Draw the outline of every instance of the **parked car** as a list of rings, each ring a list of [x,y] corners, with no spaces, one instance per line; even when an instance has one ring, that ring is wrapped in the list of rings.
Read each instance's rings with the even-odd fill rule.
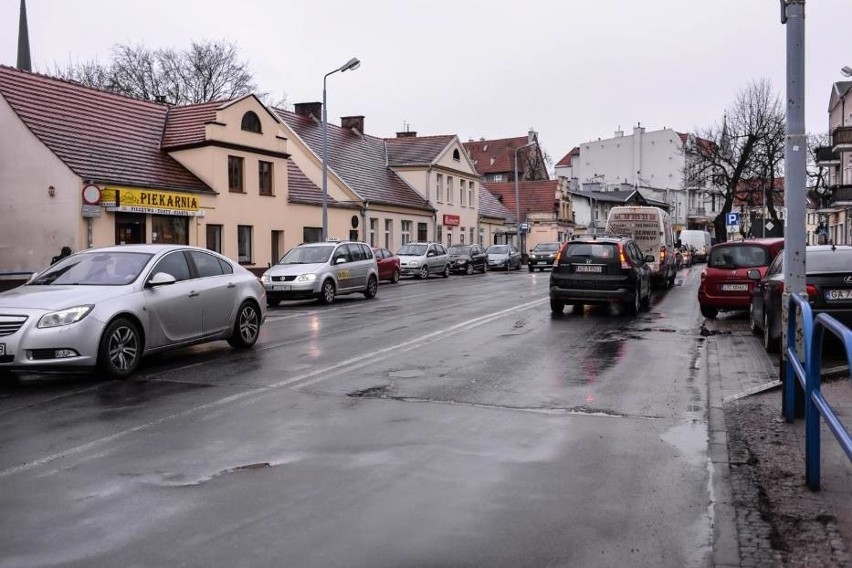
[[[378,247],[372,249],[376,259],[379,277],[379,281],[389,281],[393,283],[398,283],[400,276],[400,259],[389,249]]]
[[[197,343],[225,339],[236,349],[254,346],[265,317],[265,293],[256,276],[230,259],[205,249],[174,245],[124,245],[85,250],[64,258],[23,285],[0,294],[0,375],[18,371],[97,371],[114,378],[125,378],[135,371],[144,355]]]
[[[555,260],[562,243],[558,242],[540,242],[530,252],[528,258],[528,266],[529,272],[533,272],[537,268],[541,271],[547,268],[551,269]]]
[[[852,246],[815,245],[806,247],[805,258],[805,279],[807,296],[815,318],[819,313],[827,313],[848,327],[852,327]],[[785,276],[784,271],[783,256],[780,252],[764,274],[757,270],[749,270],[747,275],[755,284],[751,295],[750,314],[750,327],[755,334],[761,334],[766,351],[772,353],[778,351],[782,334],[781,317]]]
[[[521,252],[513,245],[492,245],[486,250],[487,254],[487,260],[488,268],[493,270],[498,269],[503,269],[507,271],[513,269],[520,270],[522,262]]]
[[[563,244],[550,276],[550,305],[553,313],[562,315],[565,305],[573,305],[578,312],[585,305],[622,305],[628,312],[633,314],[650,309],[651,283],[653,254],[644,255],[636,241],[628,237],[606,236],[589,236],[574,239]]]
[[[449,256],[445,247],[439,243],[433,242],[411,242],[402,246],[396,253],[400,259],[400,269],[402,275],[411,275],[424,280],[431,274],[439,274],[446,278],[450,276]]]
[[[368,299],[375,298],[378,288],[378,266],[371,248],[366,243],[353,241],[331,241],[323,242],[304,243],[292,248],[273,266],[263,273],[261,280],[266,290],[267,304],[275,307],[283,300],[299,300],[316,298],[322,303],[331,304],[338,295],[361,293]]]
[[[715,318],[720,311],[749,310],[754,282],[747,276],[748,270],[755,269],[762,276],[783,247],[783,238],[772,238],[720,243],[715,245],[710,249],[706,267],[703,269],[697,295],[702,315],[708,318]]]
[[[472,274],[476,271],[480,271],[484,274],[487,270],[487,254],[485,250],[481,245],[475,244],[469,245],[458,244],[448,247],[451,271],[459,273]]]

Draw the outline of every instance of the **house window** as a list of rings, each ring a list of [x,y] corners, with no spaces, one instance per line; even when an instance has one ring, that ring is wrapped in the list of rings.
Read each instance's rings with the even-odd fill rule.
[[[437,225],[436,230],[436,236],[435,240],[440,243],[442,241],[443,235],[443,226],[441,225]]]
[[[222,225],[216,225],[208,224],[206,227],[206,248],[217,253],[222,253]]]
[[[474,182],[469,180],[468,185],[468,205],[472,208],[476,207],[475,206],[474,193]]]
[[[471,227],[469,230],[469,241],[472,245],[474,242],[475,232],[475,228]]]
[[[460,206],[465,206],[465,196],[466,192],[465,187],[465,181],[461,179],[459,181],[459,202]]]
[[[427,227],[427,223],[418,223],[418,228],[417,237],[418,241],[428,241]]]
[[[259,118],[256,113],[249,111],[243,115],[241,123],[241,130],[257,133],[261,133],[261,124]]]
[[[272,195],[273,180],[273,163],[259,160],[258,165],[259,193],[261,195]]]
[[[401,244],[403,245],[407,244],[410,240],[410,236],[412,224],[412,222],[408,220],[402,220],[401,223]]]
[[[454,149],[453,154],[453,160],[458,161],[460,161],[460,153],[458,149]]]
[[[502,182],[504,181],[503,176],[502,174],[494,174],[492,177],[492,181],[495,182]]]
[[[303,242],[322,242],[322,228],[318,227],[303,227]]]
[[[453,180],[452,176],[447,176],[447,203],[452,205],[453,201]]]
[[[465,244],[465,229],[464,227],[460,227],[460,244]]]
[[[484,228],[480,228],[479,233],[479,243],[477,244],[484,245],[485,245],[485,233]]]
[[[252,226],[238,225],[238,262],[250,264],[252,263]]]
[[[436,191],[436,200],[439,202],[443,202],[443,174],[437,174],[436,177],[437,181],[436,186],[437,186]]]
[[[243,167],[244,161],[242,157],[228,156],[228,177],[229,191],[242,193],[244,191],[243,174]]]
[[[447,247],[453,246],[452,245],[452,228],[448,226],[446,238],[447,236]]]
[[[391,249],[392,237],[392,231],[393,221],[390,219],[386,219],[385,222],[385,245],[384,243],[385,248]]]
[[[378,226],[378,218],[370,218],[369,233],[369,240],[371,247],[376,247]]]

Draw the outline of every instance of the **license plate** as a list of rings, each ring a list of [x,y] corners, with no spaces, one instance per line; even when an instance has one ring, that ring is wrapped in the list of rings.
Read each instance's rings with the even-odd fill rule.
[[[578,265],[574,268],[576,272],[592,273],[601,273],[603,267],[600,265]]]
[[[290,285],[274,285],[272,290],[279,291],[289,291],[290,289]]]
[[[721,284],[721,291],[748,291],[749,287],[748,284]]]
[[[0,344],[0,356],[5,356],[6,353],[5,344],[1,343]]]
[[[852,289],[827,289],[824,293],[825,297],[827,301],[848,300],[852,300]]]

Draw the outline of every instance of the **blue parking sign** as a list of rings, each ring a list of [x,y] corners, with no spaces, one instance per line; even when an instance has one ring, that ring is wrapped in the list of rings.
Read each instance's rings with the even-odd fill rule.
[[[726,225],[731,225],[735,226],[740,224],[740,213],[728,213],[726,216]]]

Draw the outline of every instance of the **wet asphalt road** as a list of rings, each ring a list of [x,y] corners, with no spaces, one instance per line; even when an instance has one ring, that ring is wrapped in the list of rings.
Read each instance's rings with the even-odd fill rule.
[[[55,566],[613,566],[705,566],[711,564],[712,516],[708,459],[706,384],[700,365],[700,318],[695,297],[700,267],[680,272],[677,286],[654,297],[651,312],[632,318],[599,308],[552,318],[547,299],[548,273],[513,272],[383,284],[376,300],[345,296],[329,307],[301,301],[272,309],[255,350],[235,353],[223,341],[150,359],[132,381],[107,383],[93,378],[33,376],[0,391],[0,567]]]

